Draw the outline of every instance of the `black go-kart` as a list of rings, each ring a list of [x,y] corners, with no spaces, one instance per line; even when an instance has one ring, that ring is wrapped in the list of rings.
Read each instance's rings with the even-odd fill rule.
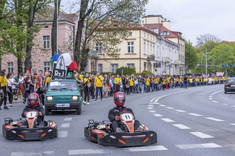
[[[57,127],[56,122],[52,121],[43,121],[39,124],[37,121],[38,116],[39,112],[34,110],[28,112],[26,112],[26,116],[25,119],[19,119],[15,121],[12,120],[14,119],[9,118],[5,118],[5,123],[2,127],[2,131],[5,138],[11,140],[42,140],[52,138],[56,138],[57,136]]]
[[[97,122],[93,120],[89,120],[88,127],[84,127],[84,133],[85,137],[89,139],[92,142],[107,146],[127,147],[136,146],[141,146],[153,144],[157,142],[157,136],[156,132],[152,131],[150,131],[147,127],[142,124],[141,123],[142,130],[140,131],[135,131],[134,128],[134,124],[135,120],[133,114],[128,112],[126,112],[119,115],[122,124],[121,128],[123,132],[114,132],[110,125],[113,124],[107,121]]]

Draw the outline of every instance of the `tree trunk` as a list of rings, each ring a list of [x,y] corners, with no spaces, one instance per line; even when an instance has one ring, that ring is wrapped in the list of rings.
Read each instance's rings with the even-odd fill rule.
[[[57,15],[57,0],[54,0],[54,15],[52,27],[51,36],[51,44],[52,52],[52,56],[57,53],[56,49],[57,51],[57,16],[60,16],[59,15],[59,13],[61,0],[58,0],[58,15]]]
[[[28,13],[29,17],[28,15],[29,19],[28,21],[27,30],[28,36],[30,36],[27,40],[26,55],[27,55],[25,61],[25,68],[26,70],[30,70],[31,72],[32,66],[31,54],[32,50],[33,36],[34,17],[34,10],[33,6],[30,5],[29,8],[29,15]],[[31,0],[30,1],[31,3]]]
[[[83,71],[84,71],[87,65],[87,61],[89,53],[89,48],[84,47],[82,50],[82,52],[81,59],[82,57],[81,61],[80,70]]]
[[[22,68],[22,60],[19,58],[17,58],[17,62],[18,70],[18,78],[20,74],[23,73],[24,73],[24,72]]]
[[[86,17],[85,18],[86,14],[86,11],[88,7],[88,4],[89,0],[81,0],[80,11],[80,18],[79,18],[77,30],[75,43],[74,58],[75,62],[76,61],[78,65],[79,66],[81,62],[81,47],[82,37],[84,26],[84,21]]]
[[[5,5],[7,1],[8,0],[0,0],[0,18],[2,18],[2,14],[5,7]]]

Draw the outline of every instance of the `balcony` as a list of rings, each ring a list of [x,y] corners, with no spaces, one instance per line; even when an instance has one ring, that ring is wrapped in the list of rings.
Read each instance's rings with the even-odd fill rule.
[[[163,62],[170,62],[170,57],[163,57]]]
[[[151,54],[153,55],[148,55],[147,58],[148,61],[155,61],[155,55]]]

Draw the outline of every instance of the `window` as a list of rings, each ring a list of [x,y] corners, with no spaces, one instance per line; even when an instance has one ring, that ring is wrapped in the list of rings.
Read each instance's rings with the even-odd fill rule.
[[[134,42],[128,42],[128,53],[134,53]]]
[[[116,73],[117,67],[118,69],[118,64],[111,64],[111,71],[112,73]]]
[[[50,27],[46,25],[46,26],[43,27],[46,28],[46,29]]]
[[[44,62],[44,73],[48,72],[50,69],[50,62]]]
[[[43,48],[46,49],[50,49],[50,36],[43,36]]]
[[[103,68],[102,64],[98,64],[98,72],[101,73],[103,72]]]
[[[96,43],[96,50],[98,54],[101,54],[102,52],[102,43]]]
[[[127,64],[127,67],[130,68],[135,68],[135,65],[133,64]]]
[[[7,65],[8,63],[7,70],[8,68],[8,73],[13,73],[13,62],[8,62]]]
[[[129,36],[131,37],[132,36],[132,32],[129,32]]]

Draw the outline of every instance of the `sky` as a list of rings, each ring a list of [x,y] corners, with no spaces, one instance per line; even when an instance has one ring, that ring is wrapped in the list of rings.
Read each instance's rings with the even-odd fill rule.
[[[165,18],[169,19],[171,22],[171,30],[175,31],[179,31],[183,33],[183,37],[193,43],[193,45],[196,45],[196,38],[201,35],[208,33],[212,34],[216,36],[221,40],[230,41],[235,41],[235,0],[150,0],[146,8],[146,15],[153,14],[157,15],[161,15]]]
[[[156,15],[161,15],[171,21],[171,30],[175,31],[179,31],[183,33],[183,37],[193,43],[193,45],[196,45],[196,38],[201,35],[208,33],[212,34],[216,36],[221,40],[230,41],[235,41],[235,0],[150,0],[146,7],[146,11],[145,15],[155,14]],[[73,10],[71,7],[67,7],[74,1],[79,1],[77,0],[62,0],[62,5],[65,10],[69,11]]]

